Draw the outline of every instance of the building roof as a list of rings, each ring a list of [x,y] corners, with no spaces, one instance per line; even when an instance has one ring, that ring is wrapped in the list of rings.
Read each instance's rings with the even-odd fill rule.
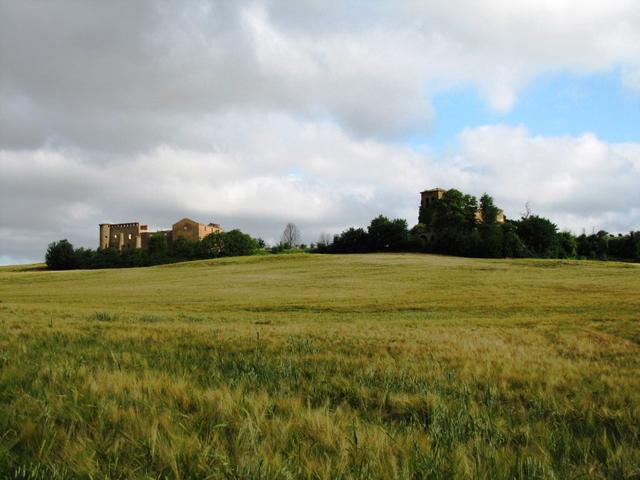
[[[439,188],[433,188],[435,189],[431,189],[425,190],[419,193],[441,192],[447,192],[447,189]]]
[[[197,222],[189,218],[185,217],[186,218],[183,218],[174,223],[173,226],[177,225],[177,224],[185,221],[189,222],[193,224],[199,224],[199,222]]]

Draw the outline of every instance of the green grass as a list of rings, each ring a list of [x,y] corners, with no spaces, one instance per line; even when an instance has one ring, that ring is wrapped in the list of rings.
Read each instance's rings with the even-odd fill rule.
[[[409,254],[327,256],[298,254],[201,261],[141,269],[47,272],[37,268],[0,268],[0,478],[122,478],[640,478],[640,266],[621,263],[544,260],[484,260]]]

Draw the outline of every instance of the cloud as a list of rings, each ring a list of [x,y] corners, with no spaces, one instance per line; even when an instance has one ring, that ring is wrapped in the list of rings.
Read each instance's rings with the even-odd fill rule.
[[[583,229],[602,228],[616,232],[640,226],[640,209],[633,207],[640,204],[640,143],[610,144],[599,139],[594,135],[553,137],[531,136],[525,127],[515,127],[503,125],[492,125],[465,130],[459,137],[460,149],[458,155],[468,163],[465,169],[469,174],[469,180],[465,185],[469,190],[479,194],[481,190],[492,192],[497,202],[505,207],[508,217],[517,217],[524,209],[525,202],[529,202],[534,212],[551,218],[562,227],[580,233]]]
[[[221,139],[216,150],[208,151],[161,145],[135,155],[102,162],[92,161],[90,152],[48,148],[32,151],[0,150],[3,175],[0,179],[3,224],[9,226],[0,235],[3,249],[15,256],[39,258],[48,241],[67,236],[78,245],[93,246],[97,222],[139,220],[160,227],[170,226],[176,219],[186,215],[205,221],[217,220],[227,228],[239,227],[275,242],[286,221],[294,221],[304,230],[306,241],[314,241],[323,229],[338,230],[356,219],[367,220],[378,208],[393,210],[392,204],[408,190],[413,203],[422,167],[420,157],[408,147],[390,146],[382,142],[354,139],[329,122],[299,122],[285,115],[265,114],[249,117],[229,114],[210,119],[208,126],[214,139]],[[254,132],[250,139],[237,133],[247,126]],[[19,237],[27,236],[39,243],[37,247],[31,242],[26,243]]]
[[[638,144],[608,144],[592,135],[552,138],[531,136],[525,127],[495,125],[465,130],[450,153],[436,155],[408,143],[428,130],[436,114],[429,99],[440,91],[460,86],[477,88],[491,108],[505,113],[518,101],[518,91],[542,73],[564,71],[580,74],[619,70],[622,83],[634,93],[640,88],[640,3],[628,0],[606,2],[498,0],[431,2],[376,2],[342,1],[233,0],[172,2],[136,1],[83,2],[75,0],[36,3],[0,0],[0,244],[2,259],[39,259],[48,241],[67,236],[79,245],[94,246],[96,223],[139,219],[163,228],[184,215],[219,221],[276,240],[285,222],[294,220],[311,242],[323,231],[335,232],[350,224],[363,224],[379,212],[415,220],[418,190],[436,185],[494,194],[510,216],[518,215],[525,200],[569,229],[596,226],[617,231],[638,227],[637,194],[631,187],[638,184]]]
[[[391,138],[426,130],[434,115],[428,96],[455,85],[475,85],[493,108],[506,112],[517,100],[518,91],[541,72],[568,70],[583,73],[602,71],[622,65],[626,70],[625,84],[635,88],[640,55],[640,9],[636,1],[614,0],[606,3],[573,1],[545,2],[483,0],[470,7],[468,2],[374,2],[364,10],[359,2],[201,1],[174,3],[112,1],[99,4],[68,1],[40,4],[3,1],[0,25],[0,99],[0,142],[6,147],[33,148],[52,143],[111,151],[142,151],[163,142],[191,147],[200,140],[189,133],[207,116],[231,110],[285,111],[300,116],[330,119],[355,135]]]
[[[210,121],[219,138],[227,138],[227,144],[214,151],[188,150],[162,145],[123,161],[100,164],[83,160],[83,152],[46,149],[31,152],[1,151],[0,156],[3,172],[0,183],[3,224],[0,234],[4,254],[14,258],[40,259],[48,241],[66,237],[78,245],[95,247],[98,222],[138,221],[165,228],[183,216],[222,223],[226,228],[238,227],[276,242],[286,222],[292,221],[299,225],[307,242],[315,241],[322,232],[337,233],[349,225],[366,225],[371,218],[380,213],[416,221],[419,190],[434,186],[462,189],[478,196],[488,191],[512,219],[519,216],[529,201],[535,213],[548,216],[561,226],[579,233],[584,229],[602,228],[616,232],[640,227],[640,191],[640,143],[608,144],[591,134],[575,137],[532,137],[526,128],[496,125],[473,128],[460,133],[457,149],[442,156],[351,135],[329,122],[301,121],[282,115],[269,114],[250,117],[227,115]],[[249,125],[255,133],[249,140],[237,135],[238,123]]]

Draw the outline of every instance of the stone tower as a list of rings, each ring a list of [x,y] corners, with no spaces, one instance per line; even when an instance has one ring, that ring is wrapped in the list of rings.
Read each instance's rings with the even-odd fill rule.
[[[110,236],[110,224],[100,224],[99,227],[99,234],[100,236],[99,241],[100,249],[105,249],[109,248]]]

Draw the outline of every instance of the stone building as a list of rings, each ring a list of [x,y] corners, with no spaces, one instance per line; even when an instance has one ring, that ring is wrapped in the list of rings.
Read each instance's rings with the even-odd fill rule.
[[[183,218],[174,224],[170,230],[149,231],[148,226],[135,222],[112,224],[99,224],[99,249],[113,248],[118,250],[135,249],[144,249],[148,248],[149,238],[153,235],[163,235],[169,244],[175,239],[179,237],[183,237],[193,242],[201,240],[211,233],[221,232],[225,231],[217,223],[202,224],[194,221],[188,218]]]
[[[434,203],[442,199],[447,190],[440,188],[433,188],[435,189],[426,190],[421,192],[421,206],[425,207]]]
[[[421,208],[425,208],[429,206],[442,199],[447,191],[446,189],[438,188],[427,190],[421,192]],[[497,223],[504,223],[506,218],[504,214],[503,210],[499,209],[496,218]],[[478,224],[483,222],[481,209],[476,212],[476,220]]]

